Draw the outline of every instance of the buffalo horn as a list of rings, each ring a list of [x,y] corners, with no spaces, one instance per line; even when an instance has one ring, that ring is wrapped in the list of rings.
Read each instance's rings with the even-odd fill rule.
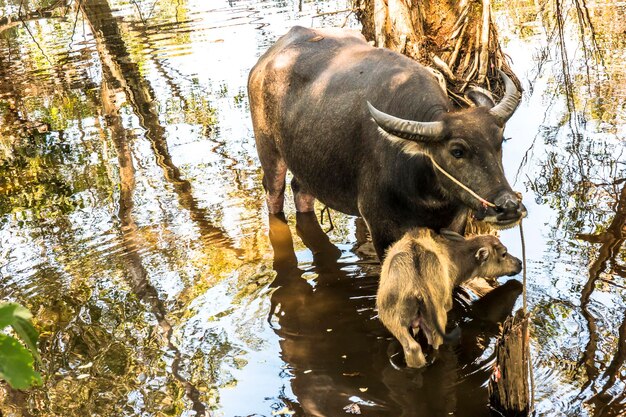
[[[368,101],[367,103],[369,111],[377,125],[387,132],[406,139],[416,139],[416,135],[425,138],[436,138],[442,135],[444,126],[442,122],[421,122],[402,119],[383,112],[377,109]]]
[[[505,94],[501,101],[490,110],[491,114],[500,118],[506,122],[511,116],[519,103],[521,98],[521,94],[516,87],[512,80],[502,71],[498,70],[500,76],[504,82],[505,86]]]

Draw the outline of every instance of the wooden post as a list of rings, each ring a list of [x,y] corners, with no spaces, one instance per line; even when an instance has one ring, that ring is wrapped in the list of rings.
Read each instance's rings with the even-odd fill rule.
[[[502,334],[496,345],[495,351],[496,357],[493,374],[489,381],[490,404],[492,408],[507,417],[528,416],[530,409],[530,395],[529,391],[530,369],[530,359],[528,329],[528,317],[521,309],[516,312],[515,317],[510,317],[504,322]]]

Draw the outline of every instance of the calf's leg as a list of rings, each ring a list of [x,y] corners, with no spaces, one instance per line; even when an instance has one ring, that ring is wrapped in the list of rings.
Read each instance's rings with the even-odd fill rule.
[[[390,329],[395,337],[402,345],[407,366],[413,368],[418,368],[422,367],[427,363],[419,344],[411,335],[408,328],[402,328],[400,329]]]

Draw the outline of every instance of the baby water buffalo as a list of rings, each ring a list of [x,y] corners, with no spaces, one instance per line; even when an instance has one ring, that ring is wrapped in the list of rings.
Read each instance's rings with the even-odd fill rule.
[[[410,333],[410,328],[416,336],[420,328],[424,331],[428,343],[437,350],[444,340],[448,342],[458,337],[458,328],[446,336],[447,313],[452,307],[452,289],[465,281],[478,276],[495,277],[518,274],[522,268],[521,261],[509,254],[498,238],[489,234],[466,239],[457,233],[443,229],[441,236],[427,228],[416,228],[406,233],[404,237],[390,248],[383,264],[377,298],[377,306],[380,320],[400,342],[403,347],[407,366],[417,368],[423,366],[426,362],[420,346]]]

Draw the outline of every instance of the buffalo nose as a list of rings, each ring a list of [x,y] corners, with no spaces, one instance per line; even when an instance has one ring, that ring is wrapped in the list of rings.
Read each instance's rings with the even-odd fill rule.
[[[506,193],[498,197],[494,202],[496,206],[495,210],[498,214],[498,218],[519,218],[522,213],[522,207],[521,202],[516,194],[510,193]]]

